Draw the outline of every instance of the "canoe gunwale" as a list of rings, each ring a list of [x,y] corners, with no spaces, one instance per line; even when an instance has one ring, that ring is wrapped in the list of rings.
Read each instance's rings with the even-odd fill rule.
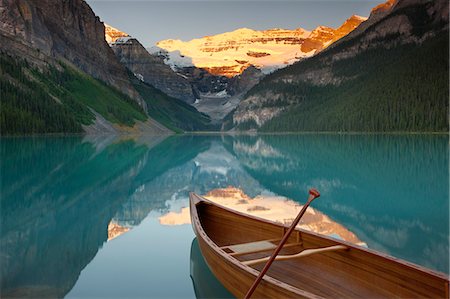
[[[449,282],[449,276],[444,273],[426,268],[422,266],[389,255],[384,253],[367,248],[361,247],[343,240],[338,240],[334,238],[300,228],[296,228],[295,230],[299,231],[303,234],[312,236],[318,238],[325,239],[337,245],[343,245],[348,247],[348,250],[356,250],[374,256],[383,258],[390,262],[397,263],[402,265],[415,271],[419,271],[427,275],[443,279]],[[201,202],[215,206],[226,211],[242,217],[249,218],[258,221],[278,226],[281,228],[289,228],[289,226],[269,220],[237,211],[216,203],[194,193],[190,193],[190,197],[195,206]],[[226,257],[230,256],[210,239],[199,222],[198,225],[210,242],[207,244],[212,244],[216,250]],[[245,270],[250,269],[252,273],[256,273],[256,277],[260,272],[248,266],[246,266]],[[241,266],[241,262],[238,260],[233,258],[233,262],[236,261]],[[196,209],[194,213],[198,216]]]

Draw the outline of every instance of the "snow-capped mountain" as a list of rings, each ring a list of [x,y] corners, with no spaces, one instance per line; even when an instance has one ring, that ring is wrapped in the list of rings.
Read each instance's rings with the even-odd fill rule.
[[[321,26],[311,31],[300,28],[292,30],[282,29],[273,29],[260,31],[244,28],[229,32],[184,42],[179,40],[165,40],[160,42],[154,47],[145,49],[135,38],[120,30],[105,24],[105,38],[121,62],[131,71],[143,81],[154,86],[169,95],[182,100],[192,105],[200,111],[209,115],[213,121],[220,121],[238,105],[243,95],[256,84],[266,74],[291,64],[301,59],[314,55],[357,27],[366,18],[353,16],[337,29]]]
[[[105,23],[104,22],[105,32],[105,38],[108,43],[111,44],[119,40],[119,39],[123,40],[124,38],[128,38],[131,36],[130,35],[115,28]]]
[[[169,39],[158,42],[156,46],[168,52],[166,62],[173,67],[186,67],[186,61],[190,61],[194,67],[206,69],[212,74],[230,77],[240,74],[248,67],[252,65],[267,73],[291,64],[303,58],[312,56],[355,29],[366,18],[354,15],[345,21],[343,25],[336,29],[320,26],[311,31],[300,28],[292,30],[284,29],[274,29],[259,31],[246,28],[238,29],[234,31],[187,41]]]
[[[194,66],[187,57],[181,57],[178,51],[169,52],[157,47],[147,49],[135,38],[120,30],[105,24],[105,38],[121,63],[123,64],[141,80],[159,89],[168,95],[191,104],[200,111],[208,114],[214,121],[222,118],[237,106],[240,97],[258,82],[262,76],[261,71],[253,67],[248,67],[238,76],[228,77],[212,74],[206,70]],[[171,64],[176,60],[176,66]]]

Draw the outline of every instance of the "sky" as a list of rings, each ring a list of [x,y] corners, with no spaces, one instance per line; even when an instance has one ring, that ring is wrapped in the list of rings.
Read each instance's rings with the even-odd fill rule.
[[[185,0],[86,0],[96,14],[106,23],[137,38],[146,47],[151,47],[161,40],[168,39],[180,39],[184,41],[235,30],[244,27],[257,30],[262,30],[274,28],[294,29],[299,27],[310,30],[322,25],[337,28],[348,18],[354,14],[367,17],[370,13],[371,8],[384,1],[360,0],[315,0],[310,1],[300,0],[206,0],[195,1]]]

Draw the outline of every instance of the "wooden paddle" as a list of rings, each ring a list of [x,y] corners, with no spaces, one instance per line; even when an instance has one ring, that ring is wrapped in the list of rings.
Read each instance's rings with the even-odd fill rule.
[[[309,197],[307,203],[303,207],[300,212],[295,219],[288,230],[285,234],[275,250],[273,252],[269,259],[260,273],[248,291],[244,298],[249,299],[255,290],[265,274],[286,242],[291,234],[292,233],[312,201],[316,198],[320,197],[320,193],[315,189],[309,189]]]

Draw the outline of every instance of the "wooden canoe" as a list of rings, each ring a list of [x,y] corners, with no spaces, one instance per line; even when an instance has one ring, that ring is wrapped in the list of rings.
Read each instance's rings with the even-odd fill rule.
[[[342,298],[449,298],[449,279],[448,275],[432,271],[405,261],[342,241],[300,229],[296,229],[292,234],[280,253],[285,259],[275,261],[253,294],[252,298],[321,298],[325,297]],[[200,246],[201,251],[210,269],[222,284],[238,299],[244,296],[264,265],[264,261],[257,261],[270,255],[288,228],[284,225],[241,213],[224,207],[191,192],[190,197],[190,209],[192,225]]]

